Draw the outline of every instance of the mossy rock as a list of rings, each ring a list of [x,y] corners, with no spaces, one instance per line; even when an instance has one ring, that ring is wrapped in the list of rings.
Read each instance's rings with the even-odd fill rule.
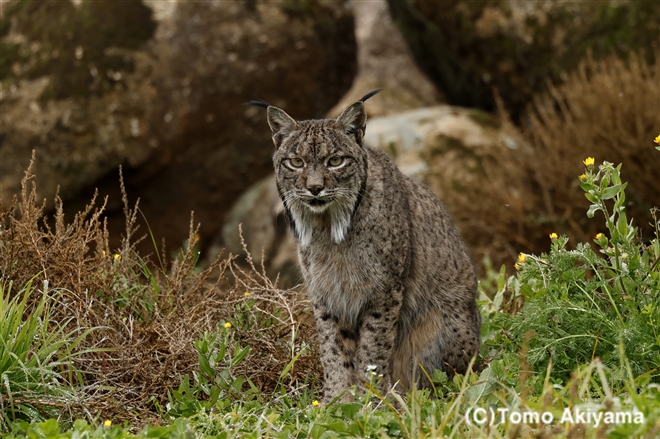
[[[388,0],[391,15],[405,38],[417,62],[446,97],[450,104],[493,111],[496,106],[492,90],[497,89],[506,109],[517,118],[521,115],[533,95],[546,89],[547,81],[559,82],[563,72],[572,70],[589,51],[597,60],[612,53],[625,57],[632,51],[644,50],[647,57],[653,57],[653,45],[657,43],[660,9],[656,2],[555,2],[545,1],[517,3],[499,0],[476,1],[454,0],[440,2]]]
[[[139,0],[105,1],[84,0],[77,7],[70,1],[44,1],[18,0],[9,4],[0,23],[0,33],[4,36],[13,32],[21,35],[27,43],[20,46],[4,43],[0,63],[0,80],[12,77],[16,79],[34,79],[44,76],[50,76],[51,80],[42,94],[41,99],[60,99],[75,96],[88,96],[93,93],[101,93],[114,85],[122,73],[134,71],[133,61],[121,55],[109,53],[109,48],[128,49],[137,49],[152,37],[157,26],[152,17],[152,11]],[[10,68],[16,63],[21,66],[17,69]]]

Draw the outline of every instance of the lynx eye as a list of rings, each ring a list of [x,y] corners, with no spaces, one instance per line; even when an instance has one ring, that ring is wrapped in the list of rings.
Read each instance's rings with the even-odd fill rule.
[[[301,168],[304,166],[304,162],[302,159],[298,158],[292,158],[288,160],[290,161],[289,162],[293,168]]]
[[[328,161],[328,165],[333,167],[340,166],[344,161],[344,159],[345,158],[336,156],[331,158]]]

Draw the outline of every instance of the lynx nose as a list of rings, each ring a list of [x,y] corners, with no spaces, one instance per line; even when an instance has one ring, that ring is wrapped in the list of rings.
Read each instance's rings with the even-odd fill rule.
[[[306,188],[310,191],[313,196],[317,196],[324,188],[324,179],[322,174],[315,169],[312,169],[312,171],[307,177],[305,184]]]
[[[321,184],[309,184],[308,186],[307,184],[307,189],[313,194],[311,195],[317,196],[323,189],[323,185]]]

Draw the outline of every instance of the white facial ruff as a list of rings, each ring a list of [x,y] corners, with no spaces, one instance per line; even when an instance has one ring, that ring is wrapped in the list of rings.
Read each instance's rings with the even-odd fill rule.
[[[357,196],[336,198],[331,202],[323,206],[311,206],[303,202],[299,199],[294,199],[290,201],[288,206],[296,226],[299,240],[301,246],[305,247],[311,242],[313,225],[313,216],[322,214],[326,212],[330,217],[331,230],[330,231],[332,241],[339,245],[345,238],[351,223],[352,211],[357,200]]]

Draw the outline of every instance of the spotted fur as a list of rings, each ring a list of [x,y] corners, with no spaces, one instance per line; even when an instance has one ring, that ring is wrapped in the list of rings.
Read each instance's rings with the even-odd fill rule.
[[[352,385],[364,383],[367,373],[382,374],[382,388],[387,391],[395,381],[405,388],[430,385],[420,366],[429,373],[438,368],[451,375],[464,372],[479,346],[480,317],[476,304],[476,276],[469,254],[444,206],[427,187],[403,175],[384,152],[363,145],[366,117],[364,102],[373,92],[350,106],[336,119],[296,121],[279,108],[260,102],[252,104],[266,107],[275,147],[273,159],[278,189],[297,243],[299,261],[316,320],[325,379],[325,399],[330,400]]]

